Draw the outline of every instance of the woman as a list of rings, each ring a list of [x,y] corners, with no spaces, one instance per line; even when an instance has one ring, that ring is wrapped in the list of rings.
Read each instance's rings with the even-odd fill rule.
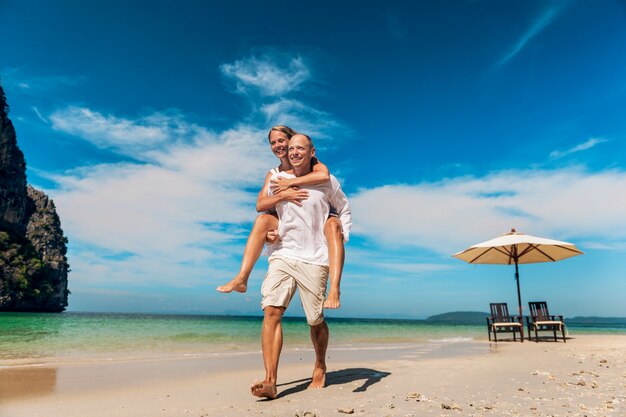
[[[280,165],[276,168],[271,169],[266,176],[264,185],[259,194],[256,207],[258,212],[266,212],[272,210],[280,202],[288,202],[300,205],[308,196],[308,191],[297,187],[319,184],[329,180],[330,176],[328,168],[316,159],[311,172],[304,176],[289,179],[285,178],[269,181],[273,174],[282,171],[286,171],[292,168],[288,158],[288,146],[289,140],[296,132],[292,129],[282,124],[271,128],[268,137],[272,152],[280,159]],[[217,287],[217,291],[227,293],[234,291],[244,293],[247,289],[247,282],[254,265],[260,256],[267,237],[273,240],[277,238],[278,219],[276,215],[269,213],[263,213],[258,216],[247,241],[239,273],[227,284]],[[337,217],[331,215],[325,223],[324,232],[329,248],[329,267],[331,286],[323,308],[340,308],[340,283],[345,256],[341,223]],[[273,195],[268,197],[268,187],[272,189]]]

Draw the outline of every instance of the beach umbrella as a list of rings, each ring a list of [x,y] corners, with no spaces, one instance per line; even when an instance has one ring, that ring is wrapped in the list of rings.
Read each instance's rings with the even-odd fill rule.
[[[496,264],[515,265],[515,278],[517,285],[517,291],[520,321],[522,318],[522,308],[518,264],[554,262],[583,254],[574,244],[520,233],[512,228],[511,232],[481,243],[476,244],[463,251],[456,253],[452,257],[474,264]],[[523,323],[522,323],[521,336],[523,341]]]

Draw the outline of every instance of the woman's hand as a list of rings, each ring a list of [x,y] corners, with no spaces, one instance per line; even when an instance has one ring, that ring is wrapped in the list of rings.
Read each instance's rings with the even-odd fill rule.
[[[276,194],[283,192],[291,188],[292,181],[291,179],[279,177],[280,178],[272,179],[270,182],[270,188],[273,193]]]
[[[278,230],[276,229],[271,229],[273,230],[269,230],[266,235],[266,243],[271,244],[273,244],[281,240],[278,234]]]

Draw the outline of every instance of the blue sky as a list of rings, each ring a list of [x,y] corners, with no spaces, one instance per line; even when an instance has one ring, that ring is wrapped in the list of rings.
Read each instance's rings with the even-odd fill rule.
[[[527,233],[575,243],[586,255],[553,264],[525,265],[521,268],[522,301],[547,300],[553,312],[574,315],[624,316],[626,227],[626,7],[621,1],[407,1],[317,2],[313,5],[278,1],[151,2],[0,1],[0,72],[20,145],[27,159],[29,182],[53,197],[69,240],[71,311],[130,311],[259,314],[260,286],[267,264],[264,258],[256,265],[247,295],[221,295],[213,290],[236,274],[247,234],[255,217],[254,203],[266,171],[277,164],[264,139],[270,126],[283,122],[314,137],[319,156],[342,183],[352,205],[354,222],[342,286],[342,309],[327,314],[348,317],[423,317],[452,310],[487,311],[489,302],[502,301],[517,305],[512,267],[462,264],[450,254],[514,228]],[[290,314],[302,314],[296,301]]]

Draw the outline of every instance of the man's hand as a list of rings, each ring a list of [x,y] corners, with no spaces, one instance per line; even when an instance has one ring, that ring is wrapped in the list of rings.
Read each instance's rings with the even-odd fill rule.
[[[296,188],[289,188],[279,194],[282,198],[283,201],[291,202],[299,206],[303,206],[302,205],[301,201],[308,199],[308,191]]]
[[[276,194],[283,192],[290,188],[292,183],[291,179],[279,177],[279,178],[272,179],[270,182],[270,188],[273,193]]]
[[[334,291],[331,289],[325,302],[324,303],[323,307],[327,309],[336,309],[340,308],[341,303],[340,302],[340,295],[338,291]]]
[[[271,229],[273,230],[269,230],[266,235],[266,243],[271,244],[273,244],[281,240],[278,234],[278,230],[276,229]]]

